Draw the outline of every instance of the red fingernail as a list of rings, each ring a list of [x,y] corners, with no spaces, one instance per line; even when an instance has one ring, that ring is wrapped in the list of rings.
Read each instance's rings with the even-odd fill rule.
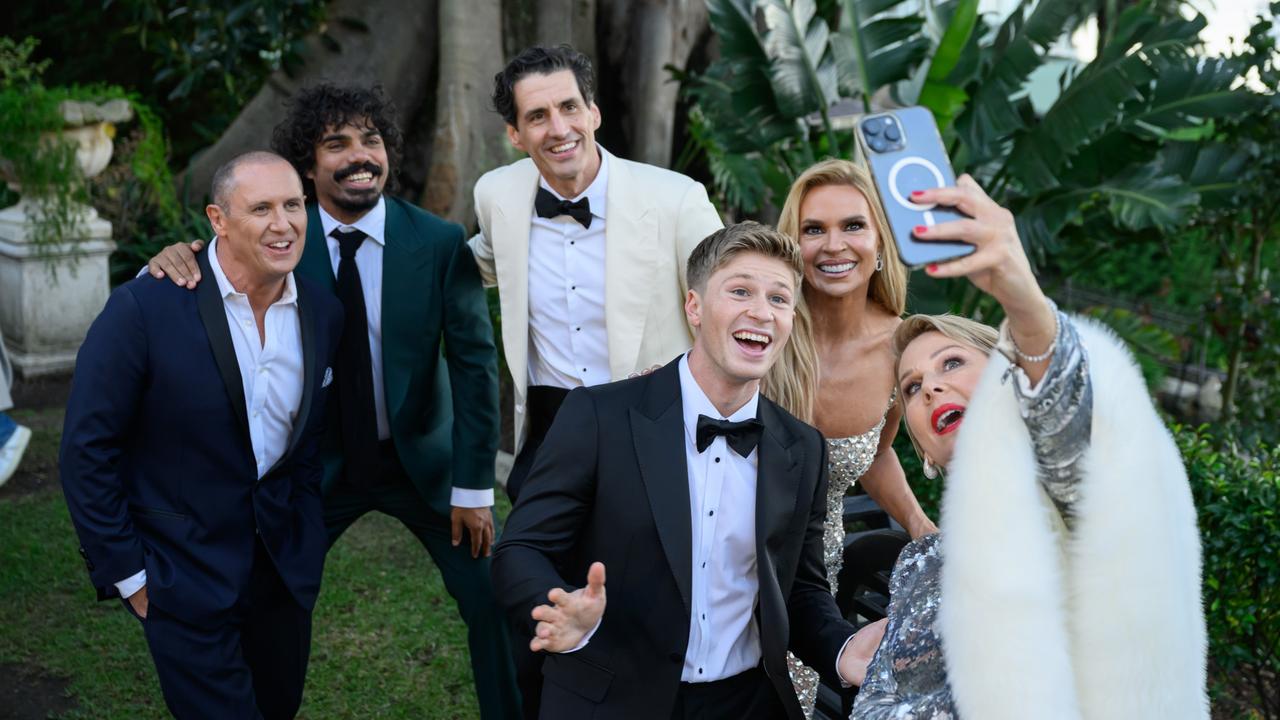
[[[914,234],[919,235],[924,234],[927,230],[927,226],[914,226]]]
[[[913,191],[909,194],[913,197],[918,197],[922,195],[923,195],[923,191]]]
[[[932,263],[927,266],[927,272],[931,273],[935,273],[938,269],[938,265],[936,263]]]

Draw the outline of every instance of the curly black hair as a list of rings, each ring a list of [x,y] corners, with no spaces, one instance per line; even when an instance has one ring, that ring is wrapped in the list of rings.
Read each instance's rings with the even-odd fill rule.
[[[303,180],[304,190],[309,198],[315,198],[315,187],[306,174],[315,166],[315,147],[329,127],[340,127],[366,119],[381,135],[388,157],[386,193],[394,193],[398,187],[397,176],[403,145],[403,136],[395,120],[396,107],[385,95],[380,84],[369,87],[341,86],[328,83],[321,83],[301,90],[288,101],[286,118],[274,128],[271,148],[290,162]]]
[[[580,94],[586,103],[593,102],[595,80],[591,60],[567,44],[562,44],[556,47],[536,46],[525,49],[509,62],[504,69],[495,75],[492,101],[495,109],[510,126],[517,127],[518,112],[514,94],[514,86],[521,79],[530,74],[548,74],[563,70],[571,70],[574,74]]]

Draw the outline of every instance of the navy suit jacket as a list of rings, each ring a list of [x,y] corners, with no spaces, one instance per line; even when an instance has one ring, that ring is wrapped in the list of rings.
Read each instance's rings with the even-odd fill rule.
[[[197,256],[205,281],[193,292],[145,275],[114,290],[80,348],[63,430],[60,460],[64,491],[89,573],[101,599],[118,596],[114,584],[146,568],[149,602],[179,618],[196,624],[219,623],[246,593],[255,554],[255,537],[259,535],[287,588],[303,608],[312,609],[319,587],[326,542],[320,492],[322,472],[319,453],[325,399],[331,387],[333,360],[342,323],[341,306],[333,296],[295,274],[304,360],[304,390],[286,453],[259,481],[249,435],[243,387],[223,303],[205,254]]]

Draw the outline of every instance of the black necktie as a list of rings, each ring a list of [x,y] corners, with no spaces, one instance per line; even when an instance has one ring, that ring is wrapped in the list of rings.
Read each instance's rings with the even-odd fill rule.
[[[747,457],[758,444],[764,425],[756,418],[737,422],[715,419],[699,414],[696,431],[696,445],[699,452],[705,451],[717,436],[723,436],[730,447],[742,457]]]
[[[584,197],[575,202],[560,199],[551,192],[545,188],[539,187],[535,201],[535,208],[538,215],[545,218],[552,218],[562,215],[568,215],[578,222],[585,228],[590,228],[592,217],[588,198]]]
[[[377,453],[377,424],[372,383],[372,369],[365,301],[360,277],[355,258],[356,252],[368,235],[358,230],[344,231],[336,229],[330,234],[339,242],[340,258],[337,276],[337,294],[344,307],[344,327],[339,343],[335,380],[338,387],[339,413],[347,476],[350,481],[369,476],[376,471]]]

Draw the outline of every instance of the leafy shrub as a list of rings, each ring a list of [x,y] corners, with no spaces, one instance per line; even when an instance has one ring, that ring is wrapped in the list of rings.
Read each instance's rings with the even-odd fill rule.
[[[1219,450],[1207,427],[1196,429],[1176,428],[1176,437],[1185,462],[1198,511],[1204,554],[1204,596],[1216,706],[1246,716],[1280,719],[1280,513],[1280,447],[1258,445],[1245,450],[1234,446]]]

